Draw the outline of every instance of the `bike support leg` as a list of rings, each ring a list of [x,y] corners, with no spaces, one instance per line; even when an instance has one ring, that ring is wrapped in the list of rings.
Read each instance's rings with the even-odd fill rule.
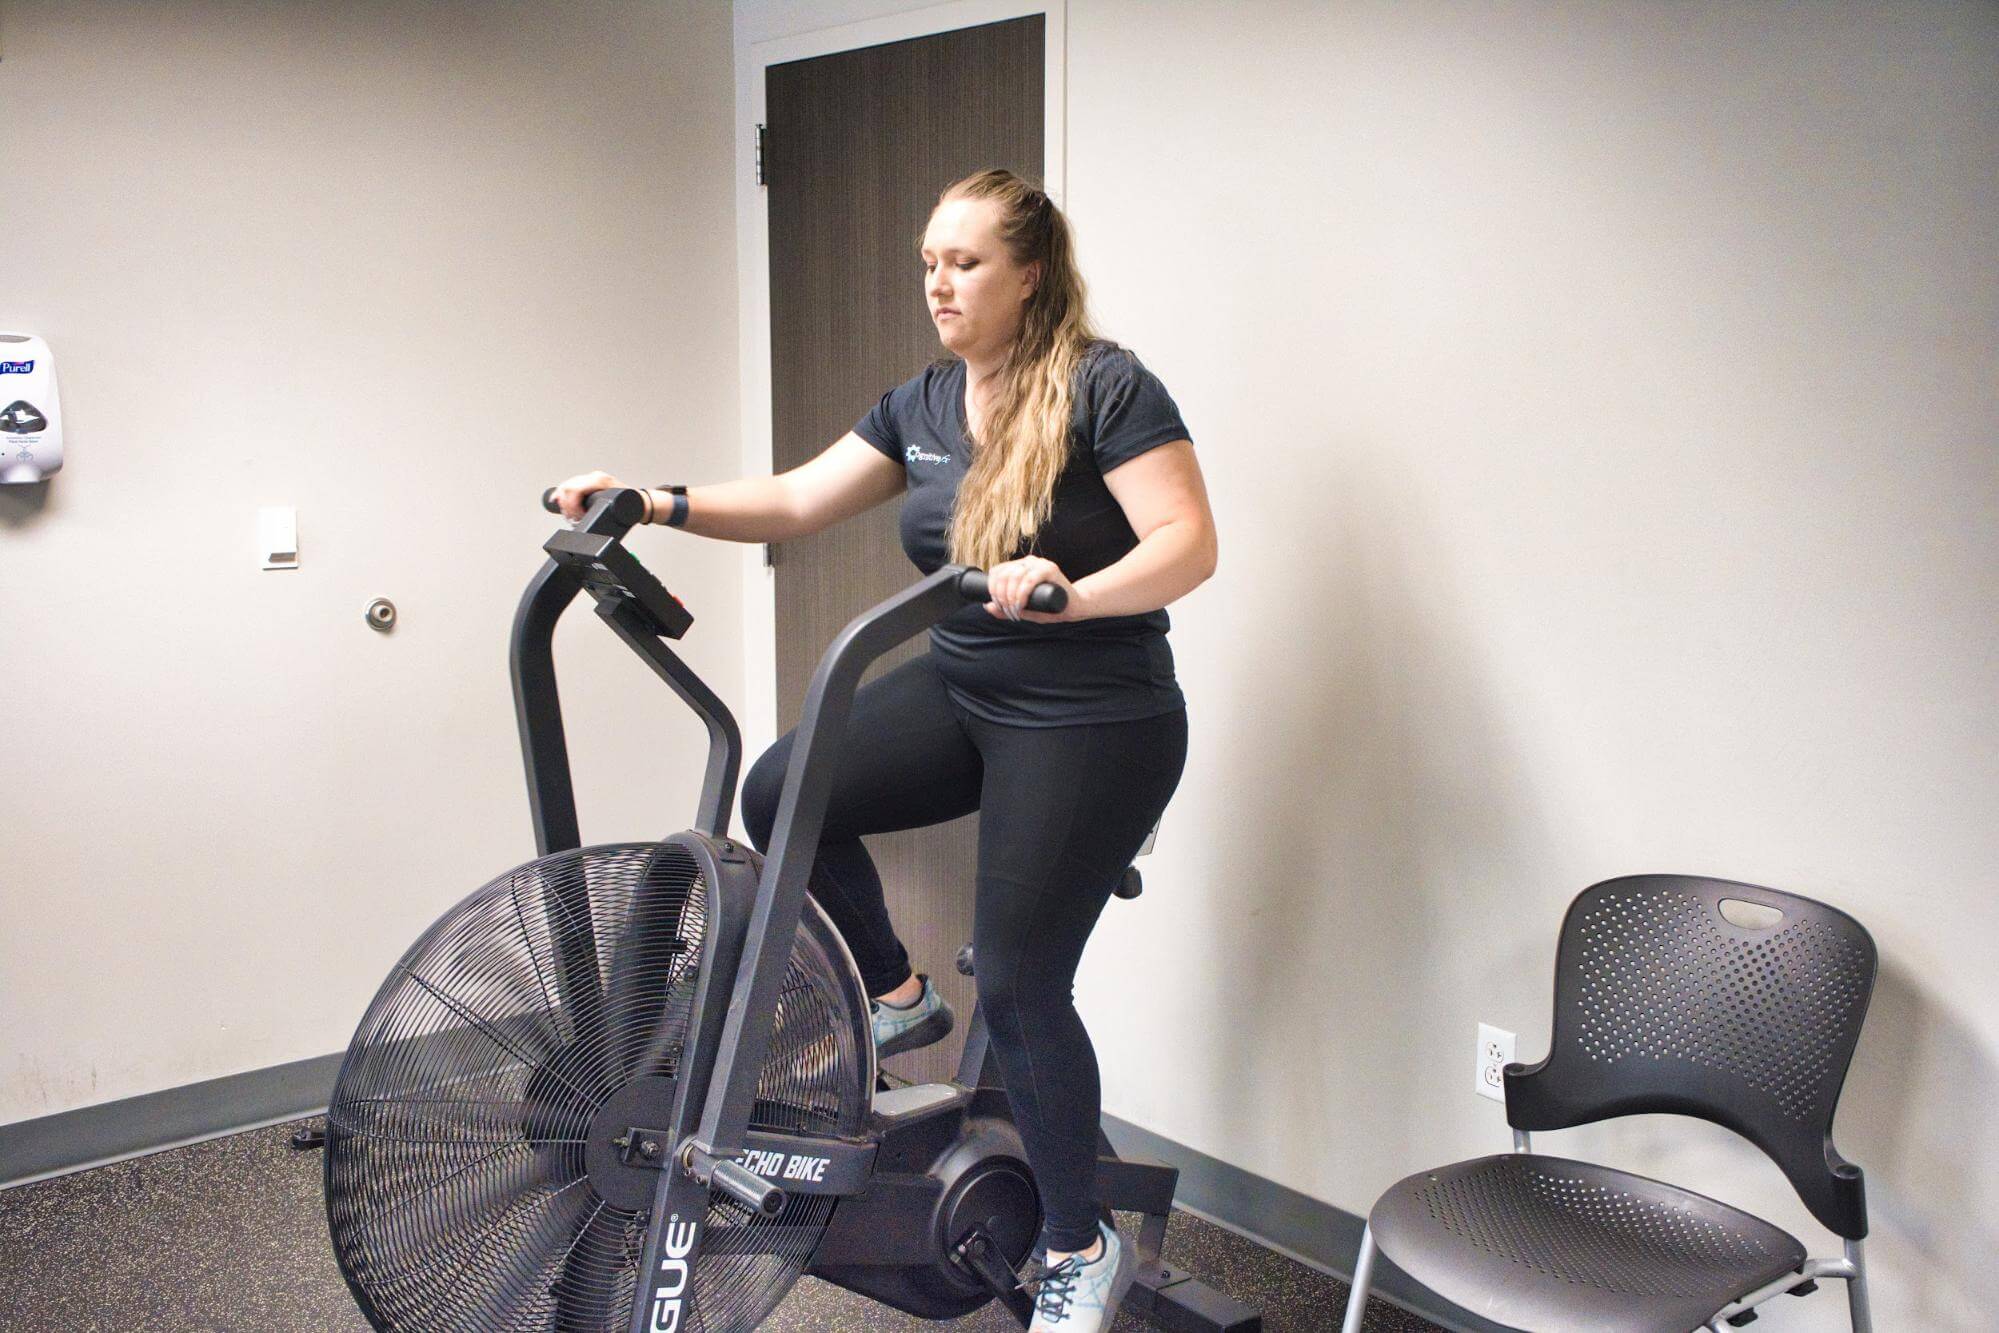
[[[1138,1212],[1143,1220],[1136,1242],[1137,1273],[1122,1307],[1170,1333],[1262,1333],[1261,1315],[1255,1308],[1238,1301],[1195,1278],[1189,1271],[1168,1266],[1161,1257],[1178,1174],[1175,1168],[1153,1163],[1100,1155],[1098,1163],[1098,1195],[1114,1210]]]

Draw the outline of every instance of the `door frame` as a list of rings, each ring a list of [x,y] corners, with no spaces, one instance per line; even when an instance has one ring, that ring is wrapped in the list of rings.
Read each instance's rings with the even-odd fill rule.
[[[946,3],[760,41],[736,43],[735,169],[738,243],[740,430],[742,476],[770,475],[772,434],[768,216],[762,188],[755,179],[756,126],[764,122],[766,69],[773,65],[1034,15],[1044,15],[1044,187],[1058,205],[1066,201],[1066,0],[956,0]],[[743,551],[743,685],[739,718],[748,755],[758,754],[777,737],[775,571],[765,566],[761,547],[749,546]]]

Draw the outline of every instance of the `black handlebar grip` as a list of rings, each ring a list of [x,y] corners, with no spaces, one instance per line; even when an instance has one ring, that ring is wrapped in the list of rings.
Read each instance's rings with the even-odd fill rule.
[[[1028,599],[1028,609],[1047,614],[1058,614],[1067,607],[1067,591],[1060,585],[1045,583],[1033,588]],[[987,576],[984,571],[968,570],[960,577],[959,588],[961,594],[967,602],[982,603],[990,600]]]
[[[633,488],[621,487],[600,489],[584,496],[584,509],[586,518],[594,507],[603,504],[611,505],[613,514],[627,527],[638,525],[645,514],[645,503],[639,491]],[[555,499],[556,488],[551,487],[542,491],[541,502],[543,508],[552,513],[562,513]]]

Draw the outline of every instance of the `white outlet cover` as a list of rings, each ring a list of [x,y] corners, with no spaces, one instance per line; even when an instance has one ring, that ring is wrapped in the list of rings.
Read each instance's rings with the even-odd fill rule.
[[[1478,1095],[1503,1103],[1505,1099],[1502,1071],[1505,1065],[1515,1060],[1516,1034],[1482,1022],[1478,1026],[1477,1059],[1475,1065],[1475,1090]]]

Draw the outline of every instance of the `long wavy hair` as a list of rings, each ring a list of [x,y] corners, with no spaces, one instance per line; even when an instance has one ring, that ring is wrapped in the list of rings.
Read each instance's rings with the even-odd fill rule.
[[[1021,329],[996,375],[995,396],[973,443],[971,466],[958,494],[948,537],[952,561],[982,568],[1010,559],[1035,534],[1051,512],[1055,485],[1067,462],[1075,375],[1092,343],[1100,341],[1088,318],[1086,292],[1067,219],[1042,190],[1010,171],[990,168],[955,182],[941,193],[937,206],[955,200],[991,200],[999,207],[998,236],[1017,264],[1041,264],[1041,276],[1024,309]]]

